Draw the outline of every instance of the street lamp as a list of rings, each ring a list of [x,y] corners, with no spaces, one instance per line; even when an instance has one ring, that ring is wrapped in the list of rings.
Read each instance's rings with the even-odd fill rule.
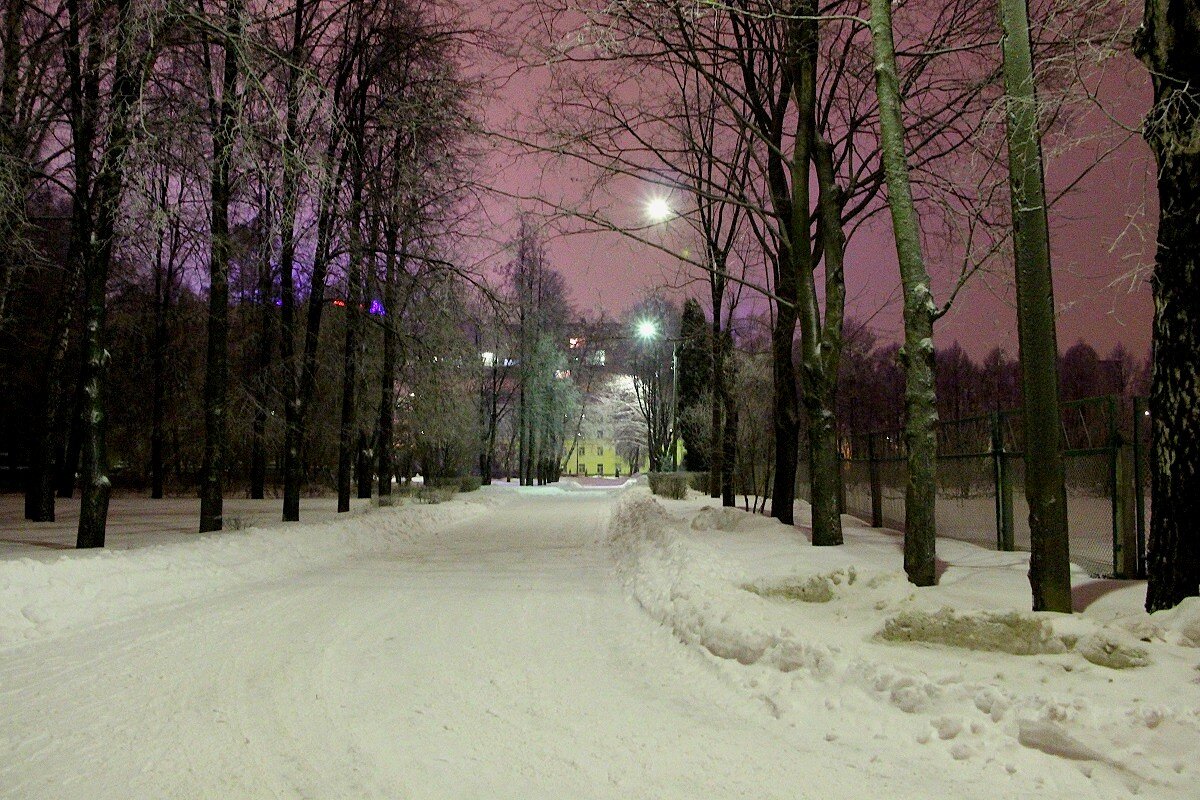
[[[672,217],[674,213],[669,201],[666,197],[660,196],[653,196],[645,203],[645,214],[647,219],[652,223],[658,223],[663,222]]]
[[[671,434],[670,447],[672,471],[676,473],[679,469],[678,452],[677,409],[677,396],[678,392],[677,381],[677,344],[679,339],[671,337],[670,342],[672,347],[671,364],[672,387],[671,404],[671,411],[669,419],[669,429]],[[659,326],[655,320],[646,319],[639,322],[636,329],[637,337],[647,344],[659,338]],[[648,446],[652,435],[649,415],[647,419],[648,433]]]

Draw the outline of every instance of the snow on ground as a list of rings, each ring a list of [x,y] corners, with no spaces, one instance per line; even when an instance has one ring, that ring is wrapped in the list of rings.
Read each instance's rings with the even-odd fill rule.
[[[939,586],[919,590],[904,579],[899,536],[869,530],[849,516],[844,547],[812,548],[802,533],[739,510],[707,508],[707,501],[674,502],[631,493],[614,517],[613,542],[628,586],[639,604],[686,643],[704,649],[727,680],[786,722],[823,727],[831,740],[877,740],[879,749],[922,750],[944,754],[947,769],[973,769],[999,798],[1036,790],[1048,797],[1107,796],[1195,797],[1200,762],[1200,598],[1152,616],[1143,612],[1144,584],[1095,581],[1076,571],[1074,595],[1083,612],[1074,616],[1029,613],[1028,554],[992,552],[961,542],[939,541],[939,557],[946,563]]]
[[[169,542],[190,542],[196,539],[200,505],[199,498],[174,496],[153,500],[141,495],[121,493],[111,499],[106,535],[106,550],[122,550]],[[78,497],[56,500],[56,521],[46,523],[30,523],[23,519],[24,497],[17,493],[0,493],[0,559],[16,556],[52,561],[60,556],[56,551],[75,548],[80,502]],[[281,523],[282,500],[278,498],[255,500],[242,497],[226,497],[224,501],[225,530],[239,530],[251,527],[287,527],[296,523]],[[340,516],[336,512],[336,499],[331,497],[303,497],[300,502],[301,523],[329,522]],[[358,514],[370,507],[370,501],[351,498],[351,514]]]
[[[708,498],[663,502],[638,485],[611,488],[493,487],[448,504],[374,509],[308,525],[254,528],[207,536],[140,537],[132,550],[24,555],[0,550],[0,793],[5,798],[769,798],[1037,798],[1194,797],[1200,751],[1200,602],[1150,617],[1139,611],[1142,587],[1077,577],[1077,617],[1027,614],[1026,557],[941,541],[942,586],[918,590],[903,580],[897,537],[851,526],[846,547],[813,549],[799,530],[741,512],[712,508]]]
[[[353,553],[382,551],[444,525],[481,514],[497,501],[486,497],[471,501],[432,505],[412,504],[392,512],[365,513],[369,508],[361,506],[348,518],[316,524],[294,524],[263,529],[251,527],[202,536],[194,533],[186,538],[170,529],[157,536],[144,530],[141,541],[131,536],[114,535],[120,547],[80,551],[32,550],[25,557],[0,563],[0,646],[42,637],[84,625],[92,625],[136,610],[185,601],[252,583],[283,578],[303,571],[318,570]],[[114,528],[128,527],[118,516]]]

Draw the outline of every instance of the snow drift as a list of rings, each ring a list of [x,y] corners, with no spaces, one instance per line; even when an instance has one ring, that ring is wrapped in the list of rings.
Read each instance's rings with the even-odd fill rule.
[[[1132,602],[1071,616],[1020,611],[1028,596],[1013,579],[1013,554],[990,554],[955,542],[965,568],[950,567],[941,587],[918,589],[905,580],[894,545],[877,532],[849,528],[844,548],[811,548],[794,529],[732,509],[696,509],[696,501],[661,502],[636,489],[624,498],[610,521],[610,545],[630,595],[683,643],[697,648],[735,685],[761,700],[773,715],[812,725],[814,709],[878,718],[881,730],[913,736],[921,745],[940,741],[953,760],[1003,764],[1010,775],[1031,758],[1049,756],[1077,761],[1101,794],[1142,790],[1159,797],[1193,796],[1200,750],[1200,697],[1194,652],[1200,604],[1193,602],[1150,618]],[[971,607],[982,587],[993,602],[989,608]]]
[[[255,581],[265,581],[319,567],[354,552],[371,552],[425,534],[441,526],[482,513],[494,498],[435,505],[407,505],[378,509],[332,522],[270,529],[251,528],[199,536],[193,540],[122,551],[70,551],[50,563],[26,558],[0,562],[0,647],[42,637],[77,626],[100,624],[117,613],[124,615],[152,607],[193,599]]]

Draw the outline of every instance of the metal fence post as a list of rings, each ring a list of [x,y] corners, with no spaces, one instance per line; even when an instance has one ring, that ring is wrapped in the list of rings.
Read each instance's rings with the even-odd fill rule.
[[[1109,489],[1111,508],[1112,564],[1114,577],[1121,577],[1121,569],[1123,561],[1121,554],[1122,543],[1120,535],[1120,503],[1118,499],[1118,487],[1119,469],[1117,453],[1118,447],[1114,421],[1113,396],[1108,397],[1108,430],[1106,440],[1108,451],[1108,465]]]
[[[995,488],[997,549],[1001,551],[1011,551],[1015,550],[1014,533],[1014,518],[1012,477],[1005,448],[1002,416],[1000,412],[992,412],[991,417],[992,456]]]
[[[1127,462],[1128,454],[1119,430],[1119,398],[1111,394],[1108,398],[1109,423],[1108,427],[1109,471],[1113,534],[1113,567],[1114,577],[1121,578],[1131,577],[1137,573],[1136,536],[1130,490],[1130,470]]]
[[[837,494],[838,498],[838,510],[839,514],[847,514],[847,498],[846,481],[847,461],[841,447],[838,447],[837,452],[838,490]],[[812,477],[810,474],[810,487]]]
[[[1144,477],[1144,463],[1145,455],[1142,444],[1142,433],[1143,419],[1148,413],[1145,398],[1134,398],[1133,405],[1132,436],[1133,480],[1135,504],[1136,556],[1136,577],[1146,578],[1145,567],[1146,531]]]
[[[883,527],[882,494],[882,486],[880,465],[876,448],[876,439],[874,433],[869,433],[867,438],[868,446],[868,460],[871,503],[872,527],[879,528]]]

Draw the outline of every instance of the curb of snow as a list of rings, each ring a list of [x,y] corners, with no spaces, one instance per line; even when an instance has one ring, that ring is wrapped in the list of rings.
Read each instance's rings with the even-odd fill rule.
[[[497,502],[492,498],[427,505],[406,505],[375,509],[331,522],[238,530],[200,536],[193,540],[119,551],[107,550],[70,551],[52,562],[23,559],[0,562],[0,649],[84,625],[93,625],[161,605],[196,599],[248,582],[276,579],[336,562],[351,554],[383,551],[399,543],[407,542],[440,527],[482,514]]]
[[[828,685],[826,707],[833,711],[842,702],[834,698],[846,687],[860,690],[911,716],[928,718],[916,741],[943,740],[956,761],[1005,750],[1013,743],[1059,757],[1102,763],[1116,772],[1118,781],[1146,781],[1127,741],[1131,729],[1141,730],[1141,737],[1172,744],[1164,760],[1195,753],[1194,739],[1200,730],[1200,709],[1111,705],[1094,708],[1038,691],[1012,690],[951,675],[940,677],[806,639],[779,621],[778,604],[761,596],[774,588],[769,583],[749,582],[717,549],[688,535],[689,528],[733,530],[736,526],[673,517],[647,492],[635,491],[622,498],[610,521],[609,544],[628,591],[644,610],[686,644],[697,646],[724,662],[752,666],[751,672],[730,677],[762,700],[777,717],[789,711],[798,681],[815,680]],[[1147,661],[1106,665],[1105,658],[1126,661],[1132,631],[1076,617],[1013,612],[1012,616],[1034,622],[1046,653],[1069,659],[1081,657],[1104,666],[1139,666]],[[970,631],[1008,618],[1001,614],[914,611],[894,612],[912,603],[913,589],[901,576],[882,574],[858,582],[866,602],[891,624],[971,621]],[[1169,623],[1171,643],[1189,646],[1200,611],[1199,602],[1154,622]],[[806,592],[817,578],[833,593],[844,592],[855,580],[851,570],[815,577],[798,585]],[[971,649],[968,640],[941,639],[938,643]]]

